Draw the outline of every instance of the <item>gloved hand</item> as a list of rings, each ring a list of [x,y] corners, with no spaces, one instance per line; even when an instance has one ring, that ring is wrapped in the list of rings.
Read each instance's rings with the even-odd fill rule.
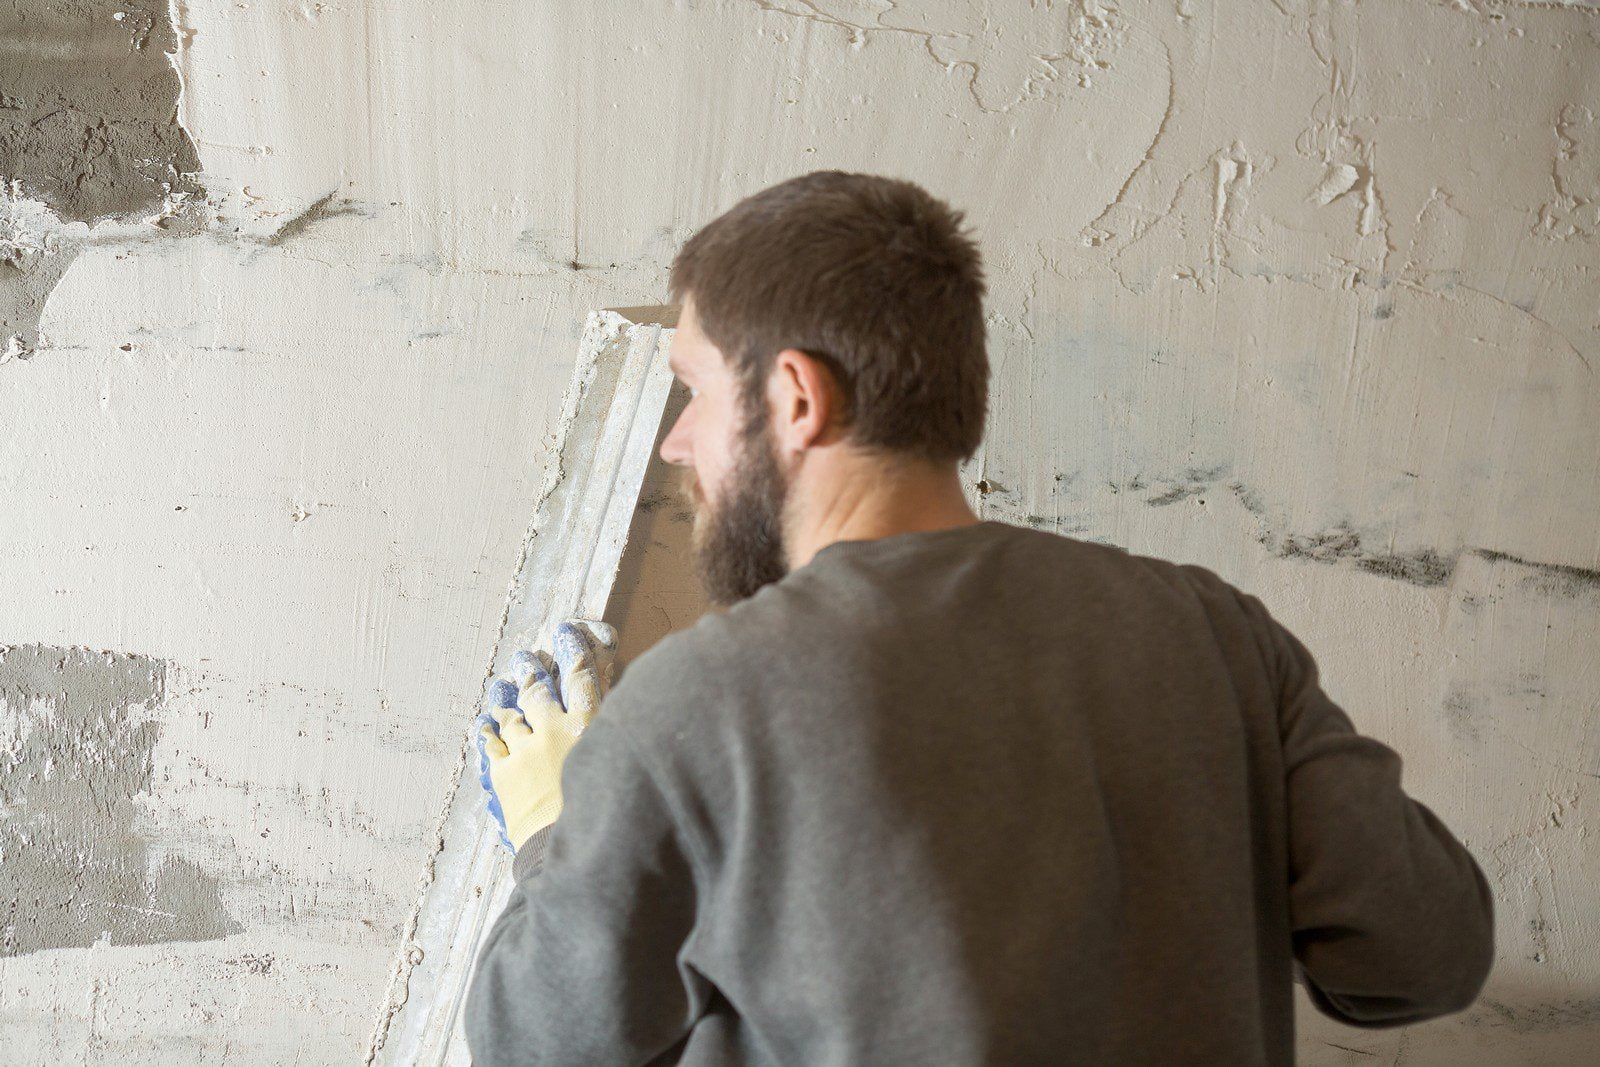
[[[512,658],[510,676],[497,678],[490,687],[487,709],[477,718],[480,781],[489,796],[488,810],[498,823],[503,843],[515,852],[535,834],[554,823],[561,812],[560,773],[567,754],[597,712],[614,675],[615,629],[604,622],[574,619],[560,624],[552,635],[553,657],[542,651],[518,651]]]

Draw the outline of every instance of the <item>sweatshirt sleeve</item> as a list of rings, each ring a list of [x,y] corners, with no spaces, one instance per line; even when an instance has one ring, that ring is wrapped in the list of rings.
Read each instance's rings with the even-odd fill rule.
[[[507,905],[485,939],[465,1006],[464,1026],[475,1067],[531,1063],[645,1064],[676,1044],[703,1012],[712,987],[679,957],[696,919],[691,863],[660,791],[635,751],[628,732],[601,713],[569,755],[562,772],[563,812],[544,845],[530,840],[512,864],[516,883]]]
[[[1277,682],[1286,785],[1291,923],[1295,951],[1309,999],[1325,1015],[1355,1027],[1380,1028],[1409,1024],[1467,1008],[1484,986],[1494,959],[1494,916],[1491,889],[1478,863],[1429,808],[1407,796],[1401,788],[1402,759],[1391,747],[1357,733],[1347,715],[1321,690],[1317,663],[1302,642],[1269,615],[1258,598],[1239,592]]]

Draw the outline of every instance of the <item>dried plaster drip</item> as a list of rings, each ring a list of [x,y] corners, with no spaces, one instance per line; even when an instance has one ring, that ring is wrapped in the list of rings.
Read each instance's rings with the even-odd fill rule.
[[[192,863],[173,856],[158,857],[138,829],[138,796],[150,790],[153,748],[160,728],[152,716],[165,698],[168,670],[163,661],[128,653],[22,644],[0,650],[0,848],[0,957],[98,943],[133,944],[214,939],[242,929],[223,909],[216,880]]]
[[[1310,199],[1324,207],[1354,188],[1360,177],[1360,172],[1353,166],[1347,164],[1329,165],[1323,178],[1310,194]]]
[[[1559,239],[1600,235],[1600,120],[1591,108],[1578,104],[1568,104],[1562,109],[1555,127],[1558,149],[1552,166],[1552,181],[1556,196],[1542,207],[1536,232]]]

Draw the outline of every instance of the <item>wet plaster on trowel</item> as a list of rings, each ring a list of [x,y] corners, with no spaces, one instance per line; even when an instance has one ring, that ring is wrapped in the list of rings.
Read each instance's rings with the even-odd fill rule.
[[[166,696],[167,666],[163,661],[135,654],[31,644],[0,648],[0,956],[19,956],[48,949],[216,939],[241,929],[224,910],[216,881],[188,860],[161,854],[141,831],[139,803],[150,791],[154,749],[161,727],[156,715]]]
[[[69,266],[90,225],[104,219],[133,219],[153,215],[157,227],[180,225],[175,207],[202,191],[192,176],[201,166],[193,144],[178,122],[177,109],[181,83],[170,57],[178,42],[166,4],[139,0],[79,0],[60,4],[35,0],[0,0],[0,362],[31,356],[40,343],[38,328],[47,298]]]

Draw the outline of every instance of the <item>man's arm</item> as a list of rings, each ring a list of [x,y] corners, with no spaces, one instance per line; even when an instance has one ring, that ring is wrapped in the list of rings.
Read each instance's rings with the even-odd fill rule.
[[[1317,663],[1301,641],[1270,616],[1258,598],[1239,593],[1279,687],[1279,719],[1287,781],[1290,876],[1289,894],[1294,945],[1310,999],[1320,1011],[1346,1024],[1371,1028],[1405,1025],[1466,1008],[1483,988],[1494,959],[1494,916],[1491,890],[1478,864],[1429,808],[1408,797],[1401,788],[1402,757],[1381,742],[1358,734],[1346,714],[1321,690]]]
[[[593,721],[566,760],[560,779],[565,805],[543,851],[535,838],[520,849],[513,866],[517,886],[484,943],[465,1007],[464,1027],[476,1067],[536,1062],[644,1064],[676,1044],[705,1010],[711,985],[678,958],[695,923],[695,896],[690,858],[661,793],[636,752],[625,728],[601,716]]]

